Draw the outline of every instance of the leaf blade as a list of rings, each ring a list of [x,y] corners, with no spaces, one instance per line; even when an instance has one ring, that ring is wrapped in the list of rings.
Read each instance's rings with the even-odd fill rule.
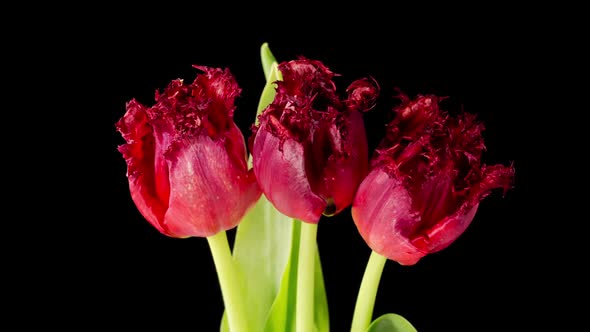
[[[329,332],[329,317],[328,302],[324,282],[323,274],[319,252],[316,248],[315,268],[314,271],[315,272],[314,289],[314,324],[317,332]]]
[[[263,195],[252,209],[241,222],[237,229],[233,253],[234,260],[241,277],[244,297],[247,304],[246,312],[249,322],[249,327],[253,332],[262,330],[269,312],[278,294],[285,269],[289,260],[291,238],[292,234],[291,219],[279,213]]]
[[[389,313],[390,314],[385,314],[374,320],[371,324],[367,329],[366,332],[417,332],[416,328],[406,319],[400,315]]]
[[[271,72],[271,68],[272,64],[277,62],[274,56],[270,50],[269,46],[267,42],[266,42],[262,44],[260,51],[261,61],[263,69],[264,74],[267,81],[272,81],[269,77]]]
[[[267,317],[264,332],[282,331],[291,332],[295,332],[295,321],[297,284],[298,262],[299,247],[301,228],[301,224],[297,221],[293,221],[292,226],[292,236],[290,248],[290,259],[286,266],[281,282],[281,287],[273,305]]]

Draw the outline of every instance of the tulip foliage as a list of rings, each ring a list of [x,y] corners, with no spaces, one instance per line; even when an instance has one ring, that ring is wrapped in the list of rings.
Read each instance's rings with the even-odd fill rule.
[[[514,175],[514,166],[487,165],[481,161],[485,146],[482,136],[483,126],[471,113],[452,116],[440,108],[441,98],[434,95],[420,95],[413,99],[400,93],[401,104],[393,109],[394,119],[386,125],[386,135],[370,157],[362,114],[375,108],[380,89],[378,83],[370,77],[359,78],[342,90],[332,81],[336,74],[320,61],[306,58],[277,62],[265,42],[261,49],[261,61],[267,82],[261,94],[257,115],[247,142],[233,120],[235,101],[242,91],[229,69],[195,66],[198,72],[192,84],[176,79],[161,93],[156,93],[155,104],[147,107],[134,100],[127,103],[127,111],[115,126],[126,142],[118,147],[127,164],[127,175],[131,196],[140,213],[162,234],[175,238],[202,237],[209,242],[225,306],[220,330],[230,332],[286,331],[309,332],[329,331],[328,303],[316,239],[317,229],[322,216],[330,217],[351,206],[352,218],[361,236],[372,251],[359,291],[351,322],[351,332],[417,331],[409,322],[397,314],[385,314],[373,320],[373,307],[383,267],[388,259],[403,265],[415,265],[423,256],[445,249],[460,236],[474,219],[480,202],[496,188],[510,189]],[[236,237],[231,251],[225,232],[237,226]]]

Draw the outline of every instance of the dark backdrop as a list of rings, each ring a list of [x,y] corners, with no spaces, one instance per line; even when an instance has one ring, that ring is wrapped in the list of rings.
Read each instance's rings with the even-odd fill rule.
[[[394,22],[396,16],[379,18],[360,13],[361,21],[353,16],[328,18],[309,14],[275,23],[260,25],[262,18],[234,20],[217,13],[216,19],[185,15],[175,21],[173,16],[161,21],[156,13],[145,17],[128,13],[114,19],[107,15],[99,19],[82,16],[75,21],[85,28],[80,38],[74,34],[76,23],[55,33],[67,34],[67,49],[53,66],[67,80],[56,99],[68,105],[67,119],[84,125],[69,126],[64,133],[64,151],[73,162],[59,164],[74,180],[67,188],[69,196],[57,198],[69,206],[60,215],[65,220],[55,250],[39,253],[38,273],[47,276],[36,288],[43,295],[39,308],[59,308],[49,319],[66,325],[120,328],[161,327],[167,331],[216,331],[224,307],[206,239],[172,239],[160,234],[143,219],[130,198],[124,161],[116,147],[124,142],[115,129],[115,122],[125,113],[125,103],[133,98],[151,105],[155,89],[162,89],[174,78],[194,79],[193,64],[230,68],[244,92],[237,101],[236,121],[247,137],[264,82],[259,55],[260,44],[267,41],[279,62],[301,56],[322,61],[341,77],[334,79],[341,93],[353,80],[370,75],[382,86],[377,108],[364,115],[371,150],[383,136],[383,126],[396,102],[396,87],[411,96],[429,93],[448,97],[441,106],[452,113],[462,110],[476,114],[486,127],[484,163],[514,163],[516,170],[515,186],[504,198],[498,190],[483,201],[472,224],[460,238],[444,251],[425,257],[416,266],[404,267],[392,261],[386,263],[373,315],[395,312],[407,318],[420,332],[493,330],[510,322],[511,327],[530,326],[533,317],[525,309],[544,298],[531,281],[545,249],[532,251],[536,219],[531,217],[534,205],[528,197],[542,186],[533,180],[536,169],[530,158],[535,153],[531,133],[538,118],[528,96],[530,84],[541,76],[528,59],[539,50],[538,37],[521,28],[516,17],[502,16],[503,24],[477,16],[458,22],[444,16],[433,22],[413,12],[405,23]],[[349,327],[358,289],[370,251],[357,232],[347,209],[336,217],[320,220],[318,239],[328,297],[332,331],[346,331]],[[62,98],[70,89],[76,94],[65,103]],[[53,303],[57,297],[63,300],[63,307]]]

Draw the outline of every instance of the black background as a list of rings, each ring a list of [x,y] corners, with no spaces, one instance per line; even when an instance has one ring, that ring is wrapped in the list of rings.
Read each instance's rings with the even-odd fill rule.
[[[502,329],[512,330],[537,324],[547,297],[557,292],[537,284],[553,253],[553,248],[540,246],[540,202],[532,197],[541,195],[546,183],[536,179],[543,172],[532,159],[542,151],[548,130],[542,125],[539,104],[547,90],[534,85],[546,77],[551,69],[539,70],[538,62],[530,61],[548,47],[544,28],[522,23],[519,15],[501,13],[492,20],[477,13],[465,16],[426,15],[418,11],[399,11],[389,17],[378,17],[372,12],[357,11],[343,16],[301,10],[301,15],[251,16],[244,14],[229,17],[227,12],[204,10],[194,17],[177,7],[173,12],[155,10],[149,14],[109,11],[95,17],[86,11],[41,38],[52,38],[53,46],[42,50],[56,60],[48,66],[53,76],[60,78],[59,93],[48,99],[63,107],[64,130],[56,131],[60,145],[52,158],[66,157],[67,162],[49,163],[57,169],[44,197],[62,202],[49,208],[59,223],[48,222],[39,227],[58,235],[41,237],[52,244],[36,247],[26,265],[32,269],[25,299],[17,305],[27,310],[39,309],[45,319],[61,326],[124,328],[162,327],[166,330],[216,331],[224,307],[207,241],[201,238],[173,239],[160,234],[142,218],[130,198],[124,161],[116,147],[124,142],[115,129],[115,122],[125,113],[125,103],[133,98],[150,105],[155,92],[176,78],[195,79],[193,64],[230,68],[243,91],[237,102],[235,119],[247,138],[264,81],[259,54],[261,44],[267,42],[279,62],[302,56],[321,61],[340,76],[334,80],[342,93],[352,80],[372,75],[382,87],[377,107],[364,116],[371,150],[375,148],[383,134],[383,124],[390,118],[397,87],[409,95],[426,94],[448,96],[441,106],[453,114],[463,110],[475,114],[486,125],[484,163],[514,163],[516,170],[515,187],[504,196],[497,190],[483,201],[472,224],[463,235],[447,249],[423,258],[416,266],[404,267],[390,261],[385,266],[373,316],[393,312],[405,316],[420,331],[476,331]],[[348,209],[336,217],[321,219],[318,234],[329,306],[332,331],[348,331],[358,289],[370,251],[357,232]],[[55,51],[55,45],[65,46],[66,52]],[[67,195],[56,194],[55,188],[67,191]]]

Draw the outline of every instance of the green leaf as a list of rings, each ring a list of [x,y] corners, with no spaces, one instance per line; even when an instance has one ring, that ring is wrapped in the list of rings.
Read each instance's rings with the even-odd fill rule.
[[[269,78],[270,76],[272,63],[276,63],[276,60],[269,48],[268,43],[267,44],[266,42],[262,44],[260,51],[262,65],[265,77],[267,81],[273,81]]]
[[[257,115],[261,114],[262,110],[264,110],[274,99],[276,93],[276,89],[275,82],[282,79],[282,75],[278,69],[278,66],[276,62],[273,62],[270,68],[270,71],[267,82],[261,94],[257,111]],[[258,118],[256,118],[256,124],[258,124]]]
[[[319,253],[320,252],[316,249],[315,269],[314,292],[314,321],[315,327],[317,332],[329,332],[329,315],[327,297],[324,284],[324,280],[323,275]]]
[[[295,332],[297,289],[298,260],[301,226],[301,222],[294,219],[292,225],[293,229],[291,243],[290,259],[287,265],[282,280],[280,290],[267,319],[264,332]],[[329,332],[329,317],[327,297],[325,290],[320,258],[318,251],[316,250],[315,266],[314,295],[314,332]]]
[[[250,331],[262,331],[269,312],[279,292],[285,269],[290,259],[291,242],[293,230],[293,223],[291,219],[278,212],[263,195],[256,204],[248,213],[238,226],[233,251],[233,255],[236,267],[240,274],[246,306],[246,313]],[[224,331],[224,322],[222,321],[221,331]]]
[[[264,73],[266,80],[266,84],[264,87],[259,100],[255,122],[256,126],[258,123],[258,117],[261,113],[274,99],[276,92],[275,82],[282,79],[282,75],[278,69],[278,65],[276,60],[269,48],[268,43],[264,43],[261,48],[261,60]]]
[[[229,330],[229,326],[228,324],[226,312],[224,311],[222,318],[222,322],[220,328],[220,332],[230,332]]]
[[[281,331],[288,332],[295,331],[295,320],[297,285],[298,260],[301,225],[299,221],[292,220],[291,224],[292,230],[292,237],[289,242],[290,244],[290,258],[286,266],[281,282],[281,286],[278,294],[268,315],[264,329],[265,332]]]
[[[390,314],[385,314],[373,321],[366,331],[367,332],[417,332],[417,330],[413,327],[411,323],[401,316],[393,313],[388,313]]]

